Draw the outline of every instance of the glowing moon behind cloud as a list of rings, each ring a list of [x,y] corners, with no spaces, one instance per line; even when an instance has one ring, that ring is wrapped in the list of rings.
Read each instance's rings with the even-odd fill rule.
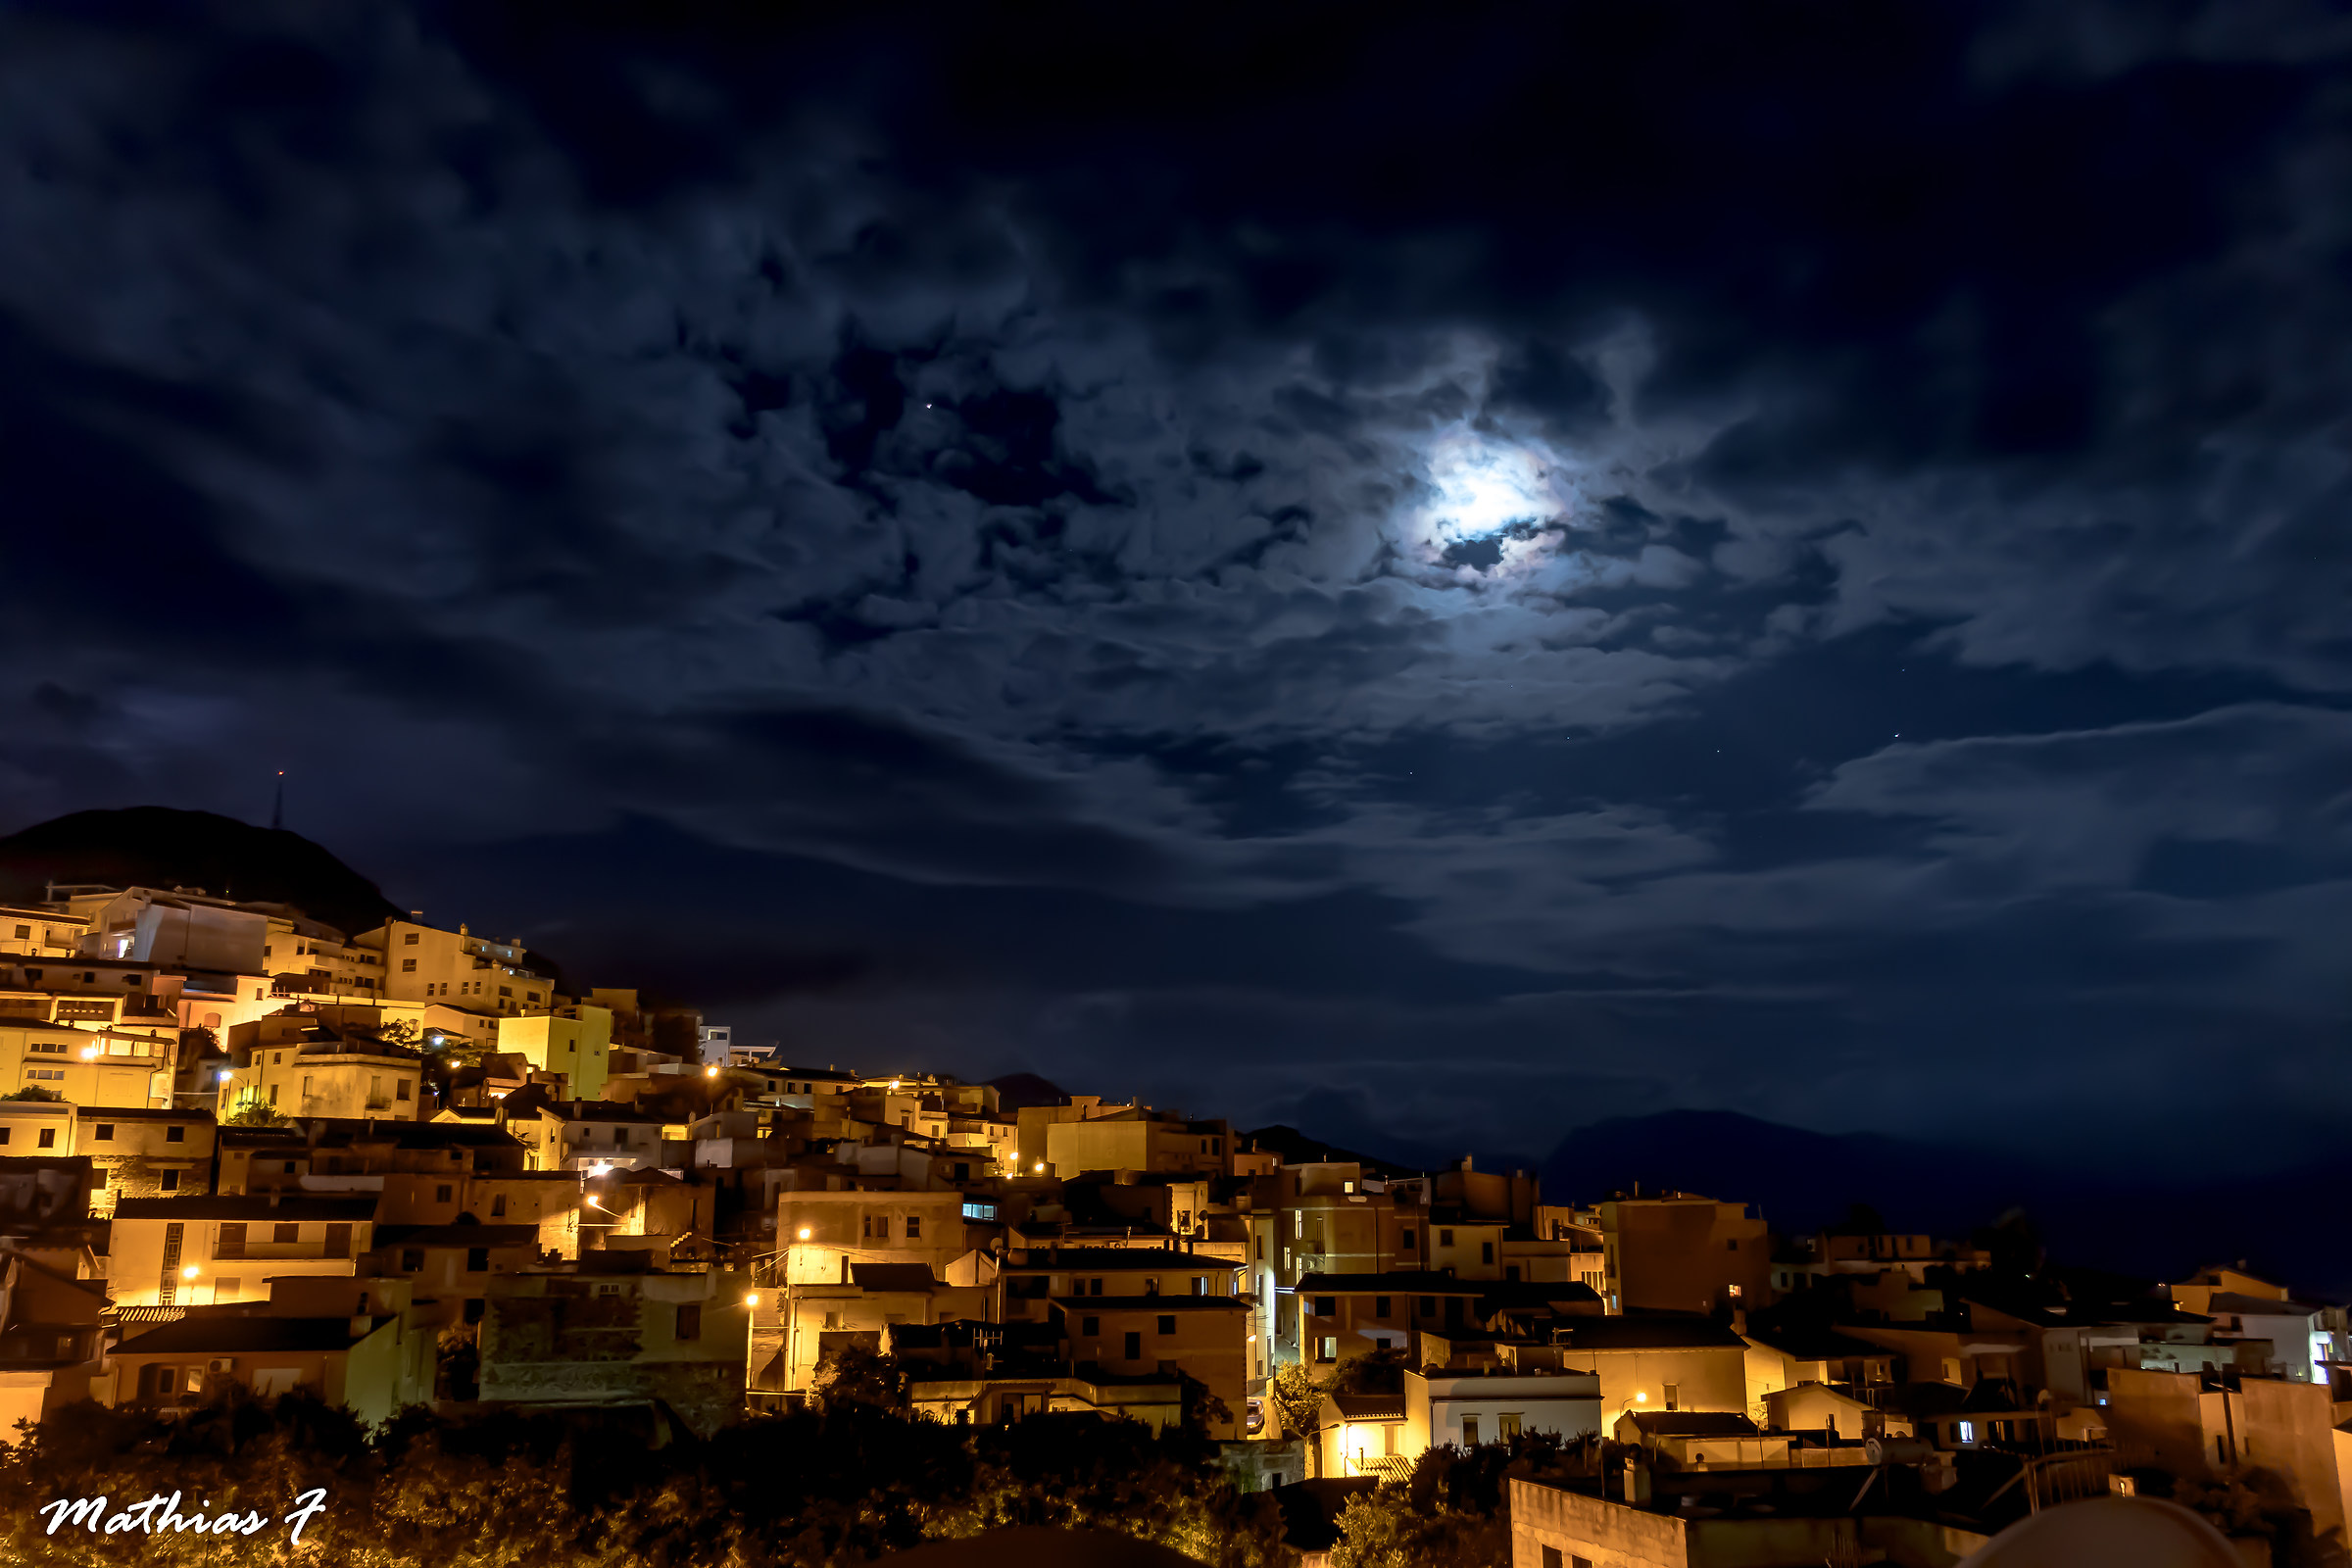
[[[1512,575],[1549,553],[1572,506],[1558,463],[1530,445],[1458,429],[1438,440],[1426,463],[1431,490],[1412,526],[1414,554],[1425,564],[1464,580]]]

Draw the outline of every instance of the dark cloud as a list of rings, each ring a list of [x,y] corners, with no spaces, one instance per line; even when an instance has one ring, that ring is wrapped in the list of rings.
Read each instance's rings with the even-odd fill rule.
[[[528,930],[581,972],[689,993],[814,1054],[1050,1075],[1352,1130],[1532,1152],[1564,1122],[1677,1104],[1734,1106],[1823,1126],[2119,1128],[2340,1108],[2346,863],[2347,493],[2342,96],[2352,34],[2325,8],[2070,4],[1288,9],[1218,17],[1107,9],[426,6],[341,18],[306,8],[22,7],[1,22],[0,376],[0,613],[11,634],[0,817],[151,800],[255,814],[286,766],[296,820],[414,904]],[[2165,1095],[2227,1057],[2227,1091]]]

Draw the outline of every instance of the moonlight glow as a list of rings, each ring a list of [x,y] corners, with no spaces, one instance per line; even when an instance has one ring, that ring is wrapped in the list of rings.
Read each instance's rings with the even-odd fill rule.
[[[1569,507],[1556,465],[1531,447],[1461,430],[1443,439],[1429,457],[1428,471],[1433,494],[1425,504],[1416,533],[1423,557],[1434,564],[1467,574],[1502,575],[1514,572],[1548,553],[1548,536],[1557,535]]]

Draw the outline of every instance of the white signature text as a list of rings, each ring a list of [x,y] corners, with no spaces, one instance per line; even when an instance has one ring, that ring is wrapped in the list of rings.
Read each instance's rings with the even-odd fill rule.
[[[168,1497],[158,1494],[110,1514],[108,1496],[57,1499],[35,1510],[48,1517],[47,1534],[55,1535],[61,1527],[85,1526],[93,1534],[113,1535],[130,1532],[256,1535],[270,1526],[270,1518],[254,1510],[208,1515],[202,1510],[211,1506],[208,1498],[195,1512],[180,1512],[183,1494],[176,1491]],[[325,1506],[326,1489],[320,1488],[299,1494],[295,1510],[279,1522],[291,1526],[290,1542],[299,1544],[304,1527]]]

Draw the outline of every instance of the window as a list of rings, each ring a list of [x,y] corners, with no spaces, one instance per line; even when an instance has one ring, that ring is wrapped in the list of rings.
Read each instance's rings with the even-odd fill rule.
[[[424,1268],[425,1254],[421,1249],[403,1249],[399,1254],[401,1271],[405,1273],[418,1273]]]
[[[14,933],[15,938],[19,940],[28,940],[31,935],[31,927],[27,924],[19,924],[15,926]]]
[[[1204,1297],[1208,1294],[1207,1290],[1208,1282],[1207,1278],[1203,1276],[1193,1276],[1192,1281],[1192,1294],[1198,1297]]]
[[[165,1142],[170,1143],[185,1143],[185,1127],[178,1125],[168,1125],[165,1131]]]
[[[403,1078],[396,1081],[395,1090],[395,1099],[400,1102],[409,1102],[412,1098],[412,1081]]]
[[[499,989],[499,995],[503,998],[512,998],[513,992],[511,987],[501,986]]]
[[[1157,1315],[1156,1322],[1156,1332],[1162,1336],[1173,1336],[1176,1331],[1176,1319],[1174,1315],[1168,1314]]]
[[[299,1240],[300,1228],[298,1223],[279,1222],[272,1225],[272,1244],[277,1245],[296,1244]]]
[[[417,960],[414,958],[404,958],[402,962],[403,972],[414,973],[417,967]]]
[[[1679,1410],[1679,1385],[1670,1383],[1663,1386],[1662,1396],[1664,1408],[1669,1411]]]
[[[1336,1316],[1336,1298],[1332,1297],[1316,1297],[1314,1300],[1314,1315],[1322,1317]]]
[[[313,1080],[311,1075],[303,1075],[301,1082],[301,1091],[306,1100],[313,1095]]]
[[[1391,1316],[1392,1298],[1388,1297],[1383,1296],[1374,1298],[1374,1318],[1381,1320],[1385,1320]]]
[[[1501,1441],[1508,1442],[1521,1436],[1521,1412],[1503,1412],[1498,1415],[1498,1435]]]
[[[243,1222],[222,1222],[220,1227],[215,1251],[216,1258],[228,1259],[242,1258],[245,1250],[247,1225]]]
[[[11,1134],[11,1129],[5,1128],[0,1128],[0,1146],[5,1146],[10,1142]]]
[[[1261,1232],[1253,1234],[1253,1256],[1256,1261],[1261,1262],[1265,1261],[1265,1241],[1264,1236]]]
[[[1563,1557],[1559,1548],[1550,1546],[1541,1547],[1542,1559],[1541,1568],[1563,1568]]]
[[[699,1340],[702,1326],[702,1306],[698,1303],[685,1303],[677,1306],[675,1314],[674,1338],[682,1342]],[[471,1267],[471,1253],[469,1253],[469,1267]]]
[[[1405,1249],[1412,1249],[1416,1247],[1416,1231],[1414,1227],[1407,1226],[1402,1228],[1400,1234],[1400,1246]]]
[[[268,1102],[273,1106],[278,1102],[278,1096],[279,1086],[275,1084],[270,1084],[268,1090]]]
[[[1099,1297],[1104,1294],[1104,1280],[1101,1278],[1095,1278],[1091,1280],[1088,1294]]]
[[[1734,1239],[1727,1239],[1727,1250],[1738,1251],[1739,1242],[1735,1237]]]
[[[1317,1339],[1317,1357],[1319,1361],[1328,1362],[1337,1360],[1338,1339],[1328,1336]]]
[[[417,945],[419,941],[419,933],[416,931],[409,931],[404,934],[404,945]],[[412,959],[409,966],[415,966]]]
[[[1480,1442],[1478,1417],[1466,1414],[1461,1420],[1462,1438],[1464,1446],[1475,1446]]]
[[[103,1189],[109,1185],[109,1171],[104,1167],[95,1167],[92,1172],[92,1184],[94,1188]]]
[[[41,1149],[53,1149],[56,1145],[56,1129],[41,1129],[38,1134],[37,1147]]]
[[[483,1272],[489,1269],[489,1251],[487,1248],[478,1247],[467,1249],[466,1260],[466,1271],[470,1272]],[[692,1338],[692,1335],[682,1335],[681,1338]],[[699,1307],[692,1309],[699,1312]]]
[[[1140,1359],[1142,1355],[1141,1331],[1129,1331],[1123,1334],[1123,1358],[1130,1360]]]
[[[1443,1248],[1452,1248],[1455,1244],[1455,1238],[1453,1230],[1449,1228],[1441,1228],[1438,1234],[1438,1245]]]
[[[909,1240],[916,1240],[920,1238],[920,1216],[910,1216],[906,1219],[905,1232],[906,1238]]]
[[[1495,1261],[1494,1244],[1490,1241],[1481,1243],[1481,1265],[1491,1265]]]
[[[874,1223],[874,1235],[876,1240],[888,1240],[890,1236],[890,1220],[888,1216],[876,1216]]]
[[[1081,1320],[1081,1336],[1089,1338],[1098,1337],[1101,1331],[1100,1324],[1100,1318],[1095,1316],[1083,1316]]]
[[[1419,1298],[1419,1313],[1425,1318],[1436,1315],[1437,1305],[1435,1298],[1424,1296]]]
[[[1958,1442],[1966,1444],[1975,1442],[1975,1426],[1973,1422],[1967,1421],[1960,1421],[1955,1424]]]
[[[454,1187],[450,1184],[438,1184],[435,1189],[435,1201],[442,1203],[452,1201],[454,1195]]]
[[[494,1218],[504,1217],[507,1211],[507,1199],[505,1194],[493,1195],[490,1214]]]
[[[159,1173],[158,1182],[160,1191],[168,1193],[177,1192],[181,1172],[175,1169],[168,1169]]]
[[[115,1134],[115,1124],[101,1123],[93,1125],[92,1136],[94,1141],[113,1141]]]

